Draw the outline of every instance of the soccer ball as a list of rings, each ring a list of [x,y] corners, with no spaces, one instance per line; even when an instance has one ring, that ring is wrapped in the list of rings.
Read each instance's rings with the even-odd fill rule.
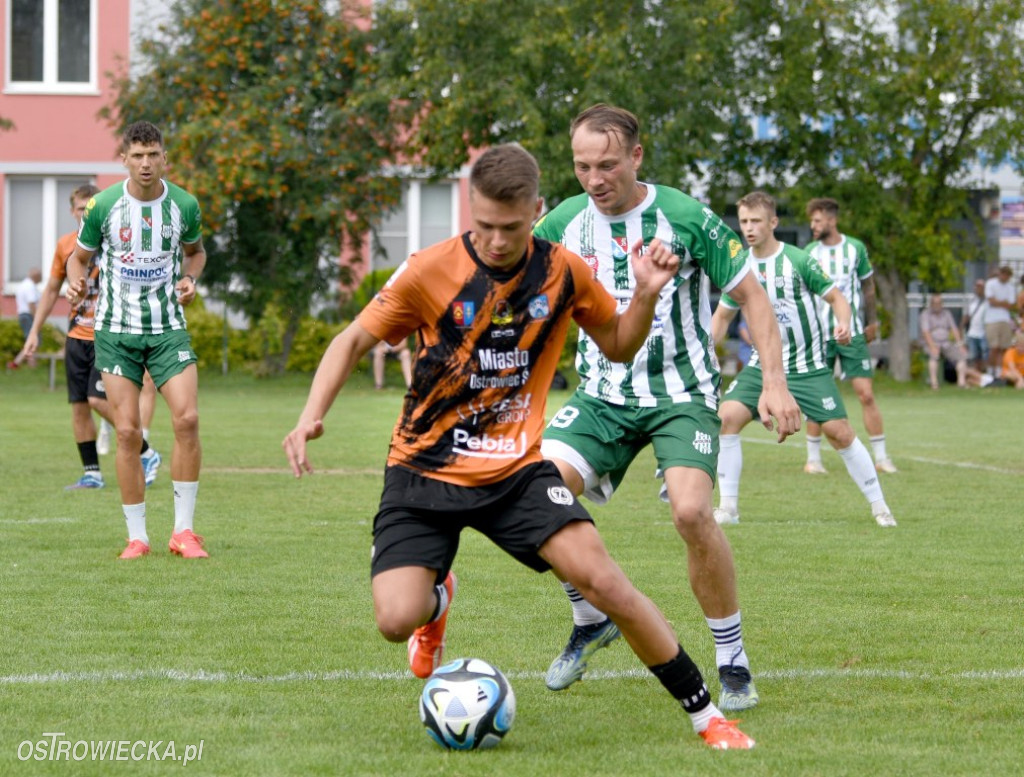
[[[440,746],[454,750],[486,749],[497,745],[512,726],[516,708],[515,693],[502,673],[488,662],[474,658],[461,658],[441,666],[428,678],[420,696],[419,709],[421,719],[429,736]]]

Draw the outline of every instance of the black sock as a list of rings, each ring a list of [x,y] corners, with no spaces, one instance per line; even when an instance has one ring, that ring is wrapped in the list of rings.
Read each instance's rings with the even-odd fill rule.
[[[702,710],[712,702],[706,685],[698,668],[680,645],[678,656],[666,663],[648,668],[675,699],[679,701],[686,712],[693,713]]]
[[[81,461],[85,471],[100,471],[99,462],[95,439],[90,441],[80,442],[77,445]]]
[[[147,440],[143,437],[140,453],[140,455],[144,454],[148,451],[150,447]]]

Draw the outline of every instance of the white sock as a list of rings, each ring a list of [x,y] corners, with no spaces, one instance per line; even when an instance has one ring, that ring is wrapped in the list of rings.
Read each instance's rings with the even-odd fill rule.
[[[129,505],[122,505],[129,536],[129,540],[140,540],[149,546],[149,540],[146,528],[146,507],[145,502],[137,504]]]
[[[143,428],[142,431],[142,435],[144,440],[148,442],[149,440],[149,434],[150,430],[147,428]]]
[[[690,717],[695,732],[699,734],[707,729],[712,718],[719,717],[725,717],[721,711],[712,702],[700,711],[688,713]]]
[[[808,433],[806,437],[807,461],[810,462],[821,463],[821,443],[822,439],[821,435],[813,437]]]
[[[708,624],[714,638],[716,650],[716,664],[719,668],[734,665],[749,669],[749,660],[743,645],[741,622],[741,615],[739,611],[731,616],[718,619],[706,618]]]
[[[571,583],[563,582],[562,586],[571,602],[574,625],[585,626],[604,622],[609,617],[589,603],[575,588]]]
[[[875,461],[878,462],[885,461],[888,457],[886,451],[885,434],[877,436],[873,436],[869,438],[872,448]]]
[[[859,439],[855,438],[854,442],[846,448],[838,451],[843,460],[848,472],[859,488],[870,503],[884,500],[878,475],[867,449]]]
[[[175,515],[174,528],[174,533],[179,533],[187,529],[192,531],[194,513],[198,487],[198,482],[190,482],[172,481],[174,496],[174,511]]]
[[[718,473],[720,498],[719,506],[736,514],[738,513],[738,503],[739,485],[742,468],[742,455],[741,438],[739,434],[720,435],[720,449],[717,469]]]

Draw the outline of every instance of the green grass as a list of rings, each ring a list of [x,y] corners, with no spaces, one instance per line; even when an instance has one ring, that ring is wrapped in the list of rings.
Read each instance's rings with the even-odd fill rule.
[[[449,656],[480,656],[506,671],[519,698],[516,726],[499,748],[481,753],[445,753],[429,742],[416,716],[420,682],[407,672],[404,646],[389,645],[375,631],[369,587],[369,532],[381,485],[382,460],[401,396],[397,388],[375,393],[366,374],[357,375],[327,419],[327,435],[309,449],[317,474],[296,482],[286,471],[280,441],[298,418],[310,377],[269,380],[203,374],[200,401],[204,462],[196,524],[212,555],[208,562],[188,563],[165,553],[173,516],[169,480],[170,427],[161,402],[151,439],[167,462],[148,496],[152,556],[133,563],[116,562],[125,534],[112,456],[102,458],[108,488],[98,492],[63,492],[79,473],[62,386],[50,394],[43,369],[0,375],[0,537],[0,775],[169,774],[182,769],[175,762],[20,761],[18,745],[58,731],[68,740],[175,741],[177,754],[202,740],[204,756],[184,773],[206,775],[755,775],[968,775],[1017,773],[1024,756],[1019,730],[1024,668],[1020,648],[1022,593],[1020,394],[1007,389],[939,392],[878,381],[890,451],[901,471],[882,481],[900,527],[880,530],[835,453],[825,452],[826,477],[803,476],[803,436],[776,447],[755,424],[746,430],[740,525],[727,527],[737,561],[745,634],[763,704],[742,717],[759,746],[751,753],[714,753],[703,748],[684,715],[620,641],[594,658],[590,679],[558,695],[544,690],[542,674],[569,634],[568,604],[552,576],[532,574],[474,533],[465,534],[457,563],[461,587],[449,626]],[[608,546],[634,581],[660,605],[717,693],[711,638],[686,583],[684,550],[657,495],[653,459],[644,455],[609,506],[592,510]],[[844,388],[855,428],[862,429],[856,399]]]

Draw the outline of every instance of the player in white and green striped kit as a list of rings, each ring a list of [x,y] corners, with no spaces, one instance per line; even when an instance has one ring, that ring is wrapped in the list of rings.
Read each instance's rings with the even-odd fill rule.
[[[876,296],[873,271],[865,245],[859,240],[839,232],[837,225],[839,203],[832,198],[814,198],[807,203],[806,210],[814,240],[805,248],[832,278],[852,308],[852,338],[849,344],[839,344],[829,334],[826,345],[828,366],[833,369],[838,359],[844,377],[849,378],[861,405],[864,425],[870,438],[876,469],[880,472],[893,473],[897,471],[887,453],[882,415],[873,392],[873,369],[868,344],[877,338]],[[804,468],[808,474],[826,474],[821,458],[821,429],[814,421],[807,421],[807,461]],[[831,332],[834,321],[828,305],[818,305],[826,330]]]
[[[629,364],[609,362],[585,335],[580,336],[576,363],[581,385],[545,430],[542,452],[557,465],[570,490],[600,503],[607,501],[639,451],[651,444],[663,476],[675,526],[687,545],[690,584],[713,633],[722,692],[718,706],[725,711],[753,707],[758,701],[744,647],[731,547],[712,515],[712,500],[720,426],[717,414],[720,373],[710,336],[709,285],[712,281],[743,303],[750,329],[767,360],[762,415],[777,420],[781,439],[799,427],[800,413],[786,387],[781,365],[781,345],[768,299],[739,257],[742,246],[734,233],[710,209],[676,189],[639,182],[636,175],[643,155],[637,118],[623,109],[598,104],[578,115],[570,130],[575,172],[585,192],[562,203],[536,225],[535,235],[563,244],[582,257],[624,310],[635,290],[629,263],[629,249],[658,238],[679,255],[680,269],[675,282],[662,289],[649,339]],[[549,668],[545,682],[553,690],[563,689],[582,677],[591,654],[619,636],[615,625],[564,583],[573,607],[574,627],[567,646]]]
[[[201,456],[198,426],[196,357],[185,324],[183,309],[196,295],[196,280],[205,266],[200,209],[195,197],[161,178],[167,162],[160,130],[149,122],[135,122],[123,132],[121,154],[129,178],[92,197],[85,210],[75,250],[67,264],[68,298],[74,305],[85,293],[85,268],[95,255],[99,273],[95,326],[95,366],[101,372],[118,436],[117,470],[129,543],[118,558],[134,560],[151,552],[146,526],[145,479],[138,455],[142,439],[139,394],[147,369],[169,406],[175,438],[171,462],[175,523],[169,544],[170,551],[186,558],[207,558],[202,538],[192,532]]]
[[[825,343],[830,334],[841,345],[850,342],[851,309],[842,293],[813,257],[798,248],[778,241],[773,234],[778,223],[774,198],[762,192],[754,192],[738,200],[739,227],[750,249],[743,255],[772,302],[783,345],[783,357],[789,388],[807,417],[820,425],[825,436],[839,453],[852,479],[867,499],[876,522],[884,528],[897,525],[885,501],[871,457],[850,426],[839,390],[827,361]],[[721,450],[718,467],[720,502],[714,517],[721,525],[739,522],[738,502],[742,460],[740,431],[758,414],[757,401],[762,386],[756,346],[749,363],[729,386],[718,412],[722,420]],[[739,307],[727,292],[713,315],[712,330],[715,338],[724,336]],[[825,329],[825,318],[818,315],[818,299],[827,303],[833,312],[835,324],[830,332]]]

